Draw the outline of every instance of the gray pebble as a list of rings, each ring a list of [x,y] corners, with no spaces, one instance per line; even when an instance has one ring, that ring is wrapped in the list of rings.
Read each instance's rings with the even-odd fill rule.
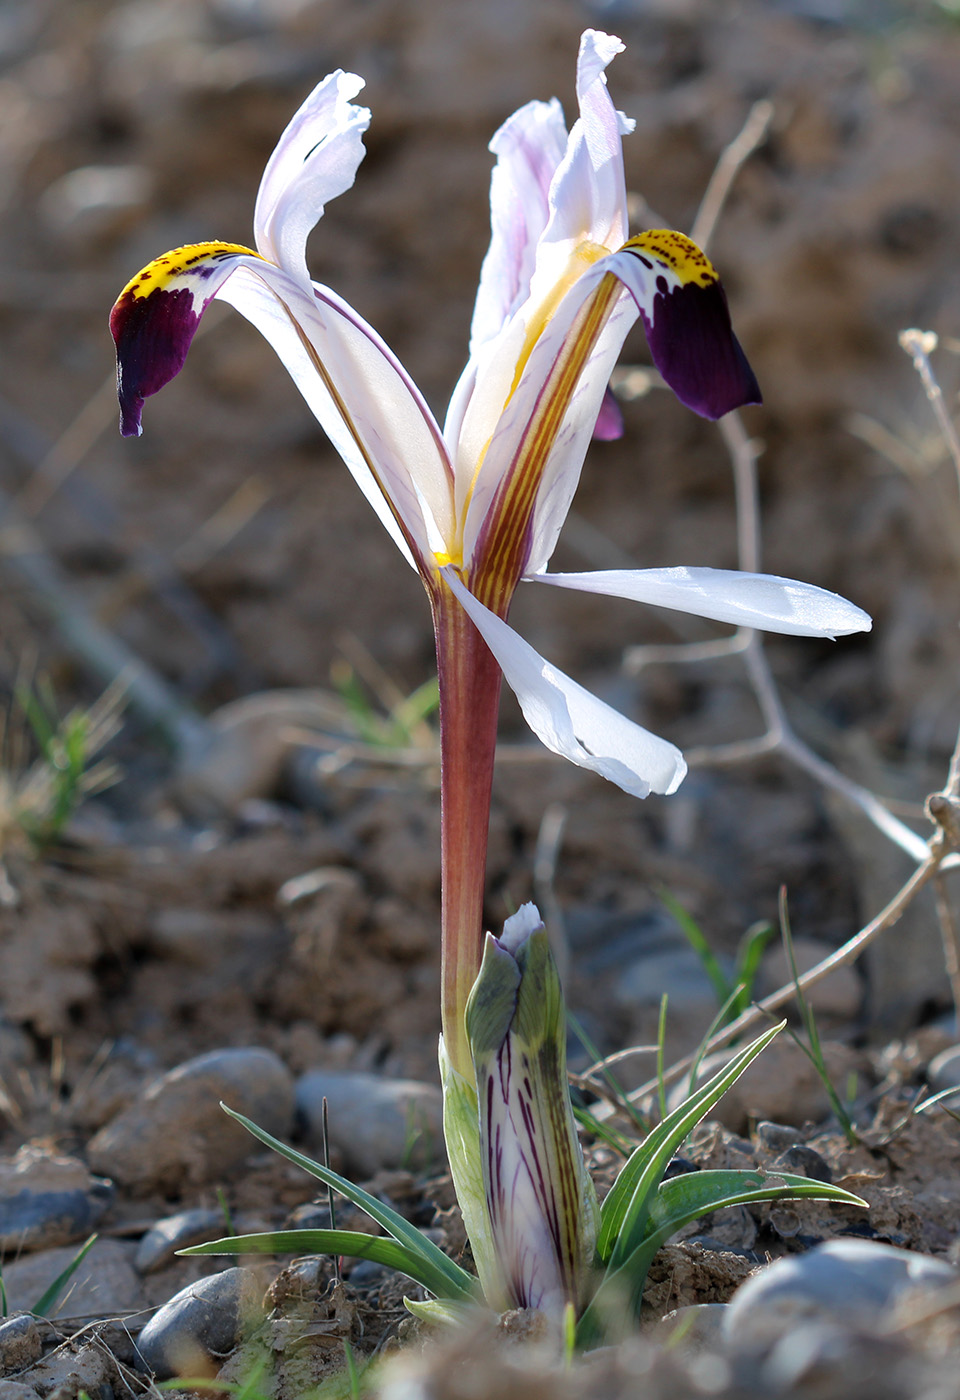
[[[805,1144],[800,1143],[787,1148],[771,1165],[770,1170],[802,1174],[813,1180],[829,1183],[833,1182],[833,1174],[827,1161],[814,1149]]]
[[[948,1263],[921,1254],[866,1240],[836,1239],[803,1254],[782,1258],[748,1279],[736,1292],[724,1318],[724,1333],[728,1342],[738,1349],[763,1351],[787,1331],[808,1321],[832,1321],[844,1326],[877,1325],[878,1316],[914,1289],[934,1290],[957,1282],[959,1275]]]
[[[157,1223],[141,1238],[134,1260],[134,1268],[142,1275],[155,1272],[173,1261],[177,1250],[222,1237],[228,1232],[223,1215],[220,1211],[198,1208],[177,1213]]]
[[[6,1374],[24,1369],[38,1359],[42,1351],[42,1345],[40,1331],[34,1319],[27,1313],[9,1319],[0,1325],[0,1373]]]
[[[383,1265],[371,1260],[361,1260],[349,1271],[348,1280],[352,1287],[362,1291],[373,1290],[383,1284],[391,1275],[393,1271]]]
[[[443,1159],[442,1096],[439,1087],[410,1080],[390,1080],[371,1074],[310,1071],[297,1081],[297,1108],[303,1119],[307,1137],[315,1151],[321,1144],[322,1100],[327,1098],[330,1145],[342,1156],[346,1170],[369,1178],[382,1169],[425,1166]]]
[[[15,1380],[0,1379],[0,1400],[38,1400],[38,1392],[31,1386]]]
[[[185,1062],[156,1080],[142,1097],[101,1129],[89,1143],[88,1156],[91,1165],[136,1192],[177,1189],[186,1184],[203,1184],[229,1170],[257,1148],[256,1140],[220,1109],[221,1100],[274,1135],[286,1136],[292,1125],[294,1101],[293,1078],[277,1055],[262,1048],[238,1048],[213,1051]]]
[[[757,1123],[755,1129],[755,1136],[759,1144],[770,1152],[782,1152],[798,1143],[802,1140],[802,1134],[798,1128],[768,1120],[764,1120]]]
[[[112,1183],[102,1180],[92,1182],[88,1189],[42,1191],[22,1190],[10,1195],[0,1196],[0,1253],[8,1255],[55,1247],[84,1239],[94,1231],[112,1201],[114,1194]]]
[[[263,1321],[264,1272],[260,1269],[232,1267],[186,1286],[165,1304],[143,1328],[137,1343],[142,1364],[160,1380],[181,1376],[214,1377],[224,1358]]]

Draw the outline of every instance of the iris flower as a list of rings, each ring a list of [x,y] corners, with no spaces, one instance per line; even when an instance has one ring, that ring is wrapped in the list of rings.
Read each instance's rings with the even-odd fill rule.
[[[803,635],[833,636],[869,628],[867,615],[833,593],[765,575],[690,567],[550,574],[547,567],[571,503],[591,436],[617,433],[606,386],[626,333],[639,316],[661,377],[687,407],[712,420],[759,397],[756,380],[732,331],[725,297],[712,264],[685,235],[664,229],[628,236],[621,140],[633,127],[609,99],[604,70],[624,45],[616,38],[591,29],[582,36],[577,69],[578,118],[568,134],[558,101],[533,101],[510,117],[492,139],[491,236],[476,298],[468,359],[441,427],[411,377],[374,329],[333,290],[310,280],[305,245],[327,202],[351,188],[371,113],[353,102],[364,82],[339,70],[319,83],[289,124],[264,171],[254,213],[255,248],[210,241],[176,249],[153,261],[126,286],[112,312],[123,434],[139,434],[142,404],[178,373],[206,307],[213,298],[233,304],[270,342],[404,557],[422,577],[432,608],[438,659],[442,763],[443,1033],[448,1064],[471,1084],[474,1074],[463,1025],[466,1001],[480,966],[485,858],[501,673],[515,693],[528,724],[549,749],[639,795],[673,792],[685,774],[678,749],[624,717],[543,659],[507,622],[511,601],[521,581],[619,596],[735,624]]]

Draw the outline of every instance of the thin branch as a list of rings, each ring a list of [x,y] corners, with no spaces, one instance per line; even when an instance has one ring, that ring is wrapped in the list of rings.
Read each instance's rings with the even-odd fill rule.
[[[750,156],[764,141],[774,114],[774,105],[765,99],[754,103],[739,134],[723,151],[712,175],[691,229],[691,238],[705,251],[713,237],[717,223],[733,184],[743,165]]]
[[[940,929],[946,970],[950,984],[955,1014],[960,1021],[960,940],[951,902],[942,875],[938,875],[934,882],[934,897],[937,916]]]
[[[911,356],[914,367],[920,377],[928,400],[931,404],[939,427],[954,463],[960,484],[960,437],[946,408],[942,391],[930,365],[929,356],[937,347],[938,339],[934,332],[909,329],[900,332],[899,344]]]

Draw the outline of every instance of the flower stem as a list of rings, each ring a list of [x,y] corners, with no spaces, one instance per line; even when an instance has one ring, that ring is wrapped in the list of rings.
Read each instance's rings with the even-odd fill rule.
[[[438,662],[441,742],[442,976],[442,1023],[444,1042],[451,1064],[471,1085],[475,1080],[465,1032],[465,1007],[481,963],[483,906],[491,792],[497,732],[501,676],[499,666],[466,613],[443,580],[438,579],[431,592]]]

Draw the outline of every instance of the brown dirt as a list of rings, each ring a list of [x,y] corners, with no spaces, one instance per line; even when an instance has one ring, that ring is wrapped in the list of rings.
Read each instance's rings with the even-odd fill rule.
[[[439,877],[436,773],[358,761],[324,775],[276,760],[289,725],[351,729],[333,682],[370,656],[402,694],[431,675],[431,633],[423,596],[265,347],[236,318],[220,317],[192,351],[187,372],[148,408],[142,441],[115,436],[105,310],[130,273],[165,246],[210,236],[246,240],[259,171],[286,119],[316,78],[337,65],[366,74],[374,119],[356,188],[331,206],[311,246],[315,271],[372,319],[439,408],[462,359],[485,230],[489,134],[519,102],[558,93],[570,112],[577,33],[597,16],[569,0],[455,7],[401,0],[359,5],[48,0],[3,19],[0,89],[0,488],[30,520],[73,594],[202,713],[258,692],[303,687],[283,716],[268,702],[239,740],[247,798],[217,813],[134,715],[111,747],[123,780],[83,809],[58,848],[37,859],[13,834],[0,880],[0,1130],[7,1159],[25,1142],[75,1154],[160,1072],[208,1049],[256,1044],[276,1051],[295,1075],[322,1065],[436,1081]],[[629,44],[609,75],[618,104],[639,120],[627,149],[628,181],[669,223],[688,228],[716,158],[760,95],[776,106],[769,142],[741,173],[713,249],[767,403],[747,420],[763,444],[764,567],[845,592],[875,616],[873,635],[836,644],[773,640],[768,651],[798,730],[846,771],[919,811],[944,774],[958,724],[956,577],[960,516],[954,479],[896,332],[917,322],[946,338],[936,364],[951,406],[958,386],[960,187],[960,35],[944,9],[892,4],[882,21],[851,2],[836,20],[805,17],[805,5],[691,4],[619,8],[607,21]],[[795,932],[836,945],[873,914],[894,860],[806,779],[775,759],[734,770],[696,769],[676,799],[638,804],[583,773],[541,758],[499,769],[492,817],[488,909],[491,926],[531,893],[539,823],[552,803],[568,813],[553,889],[570,937],[570,1003],[604,1051],[651,1036],[657,1013],[616,1000],[623,969],[671,926],[658,894],[666,886],[728,955],[747,926],[775,915],[780,884],[788,885]],[[942,1114],[902,1119],[946,1030],[914,1032],[949,1007],[932,908],[923,905],[910,931],[911,995],[894,1006],[895,952],[874,958],[862,1007],[826,1030],[863,1053],[862,1094],[875,1096],[859,1148],[812,1124],[804,1137],[870,1202],[869,1232],[906,1247],[947,1255],[960,1237],[957,1123]],[[593,448],[557,567],[599,567],[619,553],[646,564],[736,563],[730,469],[717,434],[657,393],[625,404],[625,439]],[[715,636],[709,625],[590,597],[520,597],[513,620],[551,660],[682,746],[723,743],[758,732],[759,719],[736,660],[624,673],[624,647]],[[285,1400],[342,1366],[344,1338],[365,1355],[405,1329],[396,1284],[326,1293],[328,1265],[314,1279],[274,1283],[268,1348]],[[280,1223],[313,1189],[290,1165],[262,1156],[183,1197],[116,1196],[103,1232],[127,1240],[173,1209],[225,1200],[244,1228]],[[25,660],[52,676],[60,705],[93,700],[98,688],[8,567],[0,600],[0,690],[11,696]],[[655,1264],[646,1305],[651,1318],[683,1302],[724,1300],[753,1261],[680,1241]],[[105,1333],[63,1344],[47,1390],[63,1399],[130,1380],[123,1338]],[[853,1224],[849,1213],[808,1206],[756,1213],[759,1257],[806,1245]],[[490,1393],[575,1395],[575,1382],[504,1355],[486,1378]],[[128,169],[128,203],[78,210],[68,176],[86,166]],[[451,1204],[448,1185],[417,1180],[384,1187],[424,1224]],[[754,1147],[717,1126],[694,1144],[698,1162],[747,1164]],[[698,1393],[697,1382],[646,1356],[649,1395]],[[173,1264],[150,1282],[152,1306],[200,1272],[197,1262]],[[710,1019],[678,1012],[669,1049],[684,1049]],[[958,1344],[945,1322],[917,1341],[926,1358]],[[504,739],[522,739],[520,716],[506,700]],[[430,1394],[462,1394],[453,1364]],[[612,1360],[601,1393],[626,1393]],[[438,1216],[452,1251],[460,1248],[456,1221]]]

